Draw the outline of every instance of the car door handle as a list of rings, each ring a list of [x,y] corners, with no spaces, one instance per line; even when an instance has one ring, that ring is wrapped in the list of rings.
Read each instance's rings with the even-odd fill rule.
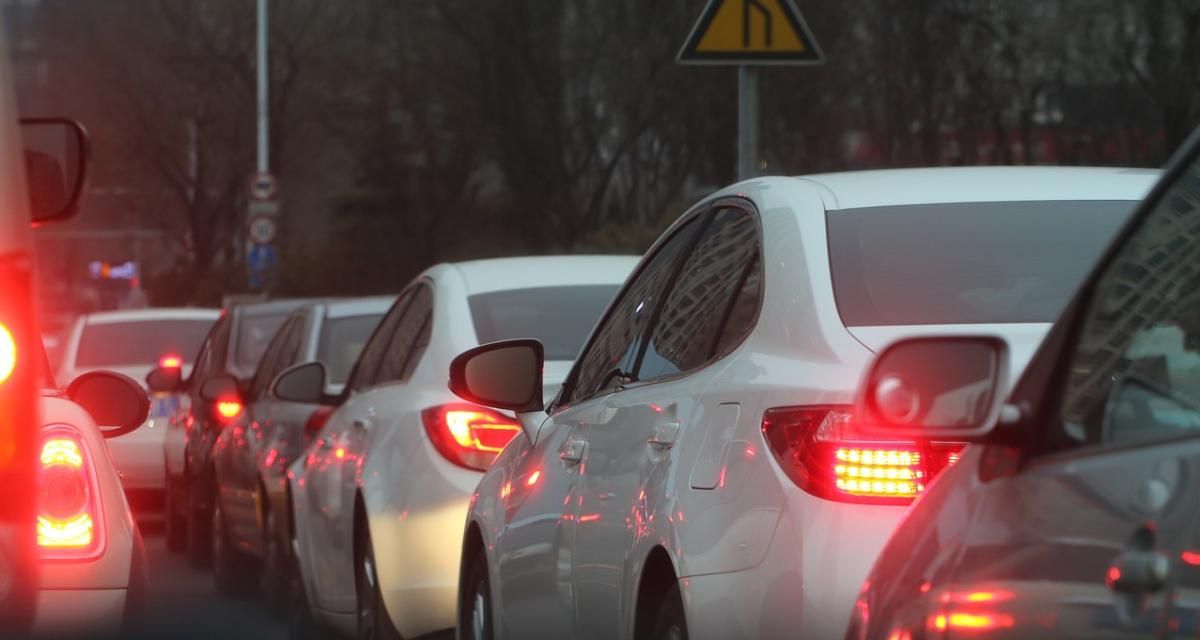
[[[676,439],[680,426],[680,422],[664,422],[656,425],[647,441],[650,446],[660,451],[668,449],[673,445]]]
[[[566,443],[564,448],[560,453],[560,460],[569,465],[579,464],[583,460],[586,449],[586,441],[580,440],[571,440]]]
[[[360,430],[365,430],[369,429],[371,423],[367,420],[363,419],[356,419],[352,421],[352,425],[355,429]]]
[[[1111,590],[1118,593],[1138,595],[1156,593],[1165,587],[1169,578],[1171,569],[1171,561],[1164,553],[1152,550],[1130,549],[1119,555],[1110,566],[1106,578],[1106,582]]]

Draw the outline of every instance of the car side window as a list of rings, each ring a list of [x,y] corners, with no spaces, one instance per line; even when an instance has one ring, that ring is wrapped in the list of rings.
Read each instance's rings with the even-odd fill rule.
[[[229,314],[224,314],[214,325],[205,341],[196,360],[190,377],[190,381],[200,382],[219,372],[223,362],[221,357],[223,346],[227,346],[228,342],[229,326],[231,322]]]
[[[424,345],[422,339],[429,326],[433,300],[432,289],[424,283],[417,286],[411,305],[393,333],[393,337],[376,375],[376,384],[407,380],[428,343],[428,337],[424,337]]]
[[[293,317],[283,325],[272,339],[264,353],[255,372],[249,391],[249,397],[256,400],[265,396],[270,382],[285,365],[281,366],[283,359],[282,355],[286,348],[292,330],[301,319]]]
[[[718,355],[718,345],[724,337],[726,350],[736,345],[748,331],[748,325],[757,311],[760,278],[749,278],[758,271],[759,242],[758,225],[754,214],[739,208],[720,209],[700,236],[677,277],[656,320],[636,374],[639,381],[647,381],[680,374],[700,367]],[[736,316],[731,314],[736,302],[741,305]],[[726,329],[727,319],[738,323]],[[739,293],[746,293],[740,302]]]
[[[1071,359],[1061,403],[1062,433],[1054,435],[1071,444],[1123,444],[1174,437],[1190,432],[1200,435],[1200,264],[1195,257],[1200,250],[1200,163],[1195,163],[1176,176],[1151,210],[1125,240],[1095,282]]]
[[[571,399],[585,398],[617,385],[621,379],[631,375],[644,332],[676,272],[679,258],[690,249],[698,229],[708,214],[704,213],[691,219],[680,228],[660,247],[642,270],[624,288],[578,362],[571,391]]]
[[[356,392],[369,387],[375,384],[376,375],[397,326],[401,321],[412,301],[415,288],[410,288],[401,294],[378,325],[363,348],[346,385],[347,391]]]

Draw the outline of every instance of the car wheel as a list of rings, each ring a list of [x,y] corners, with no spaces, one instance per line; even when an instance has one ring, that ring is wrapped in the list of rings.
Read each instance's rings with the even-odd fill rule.
[[[356,639],[361,640],[372,640],[383,639],[392,640],[400,638],[399,633],[394,628],[384,606],[378,583],[375,558],[369,532],[364,525],[359,528],[358,556],[355,567],[357,602],[357,624]]]
[[[187,550],[188,536],[184,514],[183,503],[178,495],[177,482],[172,480],[168,477],[165,483],[164,510],[164,535],[167,548],[173,552],[183,552]]]
[[[688,634],[682,599],[677,583],[672,583],[658,609],[651,638],[655,640],[687,640]]]
[[[239,552],[230,544],[227,527],[219,499],[214,499],[212,525],[212,558],[214,581],[218,592],[227,595],[244,595],[250,592],[257,583],[256,566],[255,560]]]
[[[479,552],[476,556],[461,588],[464,595],[462,619],[460,626],[463,636],[470,640],[492,640],[494,636],[493,630],[491,601],[485,555]]]
[[[190,567],[198,569],[208,568],[211,563],[212,540],[211,535],[212,514],[202,508],[197,492],[189,486],[187,493],[186,513],[187,527],[187,555]]]
[[[318,623],[313,615],[302,580],[302,576],[298,566],[298,558],[293,554],[289,554],[291,568],[288,572],[287,591],[287,617],[289,636],[290,640],[322,640],[330,636],[326,630]]]
[[[288,601],[288,572],[289,558],[278,530],[278,520],[273,510],[268,509],[264,518],[264,552],[263,567],[260,586],[268,608],[277,615],[283,614]]]

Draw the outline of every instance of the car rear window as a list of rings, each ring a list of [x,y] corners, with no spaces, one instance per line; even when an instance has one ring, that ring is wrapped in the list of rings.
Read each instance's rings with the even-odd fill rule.
[[[335,384],[345,383],[353,366],[366,342],[379,322],[383,313],[326,319],[323,324],[318,347],[318,359],[326,365],[328,382]]]
[[[846,326],[1053,322],[1137,203],[1133,201],[1029,201],[890,206],[830,211],[827,216],[832,281],[838,310]]]
[[[481,344],[499,340],[521,338],[536,338],[544,344],[546,360],[574,360],[591,330],[608,304],[617,293],[619,284],[548,287],[507,290],[473,295],[468,300],[478,339]]]
[[[84,325],[75,358],[75,366],[79,368],[90,368],[129,365],[155,365],[163,355],[170,354],[177,355],[189,362],[198,352],[214,320],[210,319],[174,319],[116,322]]]
[[[267,314],[242,315],[239,321],[238,332],[234,354],[234,359],[239,369],[253,372],[275,333],[287,317],[289,311],[280,311],[279,313]]]

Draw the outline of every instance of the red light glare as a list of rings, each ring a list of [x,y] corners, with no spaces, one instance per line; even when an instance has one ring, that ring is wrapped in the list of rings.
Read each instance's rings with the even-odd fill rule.
[[[594,513],[590,514],[581,515],[578,520],[580,523],[593,522],[601,520],[601,515]]]
[[[335,451],[335,457],[340,460],[345,458],[346,453],[344,447],[338,447]]]
[[[1106,582],[1110,585],[1120,580],[1122,575],[1120,568],[1116,566],[1110,566],[1106,574]]]
[[[989,613],[948,612],[934,616],[932,622],[932,626],[939,631],[955,630],[960,631],[990,631],[1014,627],[1014,620],[1012,616],[1007,614]]]
[[[221,400],[216,403],[216,408],[218,415],[225,419],[231,419],[239,415],[242,411],[242,405],[239,401],[233,400]]]
[[[539,481],[540,477],[540,470],[536,470],[527,478],[526,485],[530,487],[534,486]]]
[[[11,376],[15,369],[17,357],[17,349],[15,339],[12,333],[4,324],[0,324],[0,383],[7,381]]]
[[[183,364],[182,358],[177,355],[169,354],[161,357],[159,361],[159,366],[163,368],[181,368]]]
[[[1009,601],[1014,598],[1014,594],[1010,591],[1004,590],[977,590],[979,591],[959,592],[947,592],[942,597],[942,601],[948,603],[992,603]]]
[[[1186,550],[1181,553],[1181,560],[1189,565],[1196,566],[1200,566],[1200,552]]]

